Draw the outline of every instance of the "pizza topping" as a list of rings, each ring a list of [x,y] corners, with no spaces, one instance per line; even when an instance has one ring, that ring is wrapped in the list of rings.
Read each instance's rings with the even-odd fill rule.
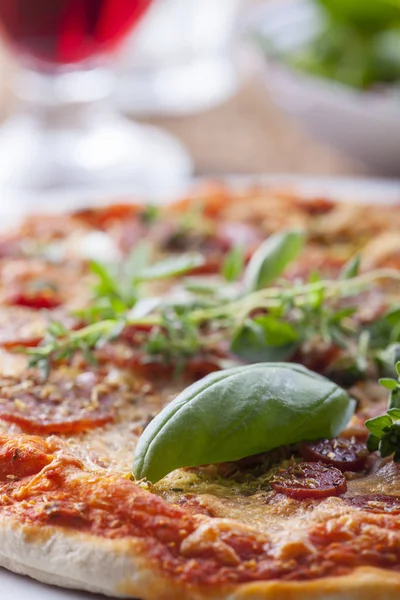
[[[303,232],[299,231],[289,231],[271,235],[256,251],[253,255],[246,269],[244,277],[244,285],[246,290],[253,291],[267,287],[283,273],[288,265],[300,254],[305,242],[305,236]]]
[[[37,310],[45,309],[50,310],[59,307],[62,303],[58,295],[54,290],[49,289],[47,290],[40,290],[16,293],[7,299],[7,303],[11,305],[25,307]]]
[[[247,361],[245,350],[250,335],[252,347],[251,361],[276,361],[292,359],[297,348],[308,351],[296,355],[301,360],[316,347],[319,355],[321,344],[326,347],[322,366],[325,370],[328,363],[345,359],[365,371],[370,361],[374,359],[383,342],[372,333],[368,344],[360,344],[364,325],[356,319],[357,299],[349,306],[349,298],[382,279],[397,280],[400,276],[397,271],[385,269],[357,274],[352,260],[338,279],[326,280],[315,274],[309,282],[297,281],[271,288],[270,284],[284,274],[288,267],[298,255],[304,243],[304,232],[290,230],[271,235],[257,250],[241,273],[243,261],[237,252],[233,264],[222,264],[222,273],[207,285],[207,281],[197,288],[184,278],[176,286],[172,295],[157,297],[157,305],[144,315],[135,308],[143,301],[148,283],[190,274],[193,270],[206,268],[208,258],[196,253],[174,256],[152,263],[149,244],[141,241],[123,263],[113,264],[92,263],[93,274],[96,278],[92,303],[79,313],[82,320],[79,330],[68,336],[63,331],[57,336],[52,335],[47,342],[37,349],[28,351],[31,357],[30,365],[49,370],[52,364],[81,350],[92,350],[112,339],[120,337],[126,326],[142,327],[151,326],[147,336],[143,336],[139,348],[145,357],[155,358],[159,362],[168,361],[181,370],[195,356],[221,344],[240,358]],[[158,333],[156,343],[148,339],[156,329]]]
[[[384,378],[379,380],[381,384],[390,391],[389,400],[389,408],[385,414],[370,419],[365,422],[366,426],[370,432],[367,442],[367,447],[371,452],[378,451],[383,458],[393,455],[393,459],[395,463],[400,463],[400,362],[396,362],[396,378]]]
[[[302,198],[296,199],[296,204],[300,209],[313,216],[325,215],[334,209],[336,205],[336,203],[330,199],[323,197],[317,197],[313,198]]]
[[[139,218],[142,211],[143,211],[143,207],[135,204],[115,204],[110,206],[84,209],[74,213],[74,217],[95,228],[100,229],[106,229],[115,223],[124,222],[131,220],[135,220]]]
[[[331,496],[338,496],[346,492],[347,488],[347,484],[342,472],[333,467],[328,467],[324,464],[318,463],[301,463],[293,465],[286,469],[279,472],[271,481],[271,486],[276,492],[281,493],[296,499],[312,498],[319,499]]]
[[[63,238],[73,232],[79,219],[107,233],[93,232],[99,241],[110,231],[124,249],[138,243],[136,250],[121,267],[93,263],[90,277],[96,280],[93,303],[83,312],[79,331],[52,323],[46,335],[46,341],[39,345],[44,315],[43,293],[14,295],[13,306],[5,308],[0,333],[8,348],[17,345],[15,331],[51,375],[44,383],[29,373],[21,380],[5,378],[0,382],[0,416],[30,432],[75,434],[112,420],[120,402],[127,407],[116,372],[115,387],[111,386],[102,361],[98,371],[85,367],[83,372],[64,367],[75,351],[88,354],[116,338],[122,338],[129,359],[138,360],[155,382],[160,372],[171,378],[178,367],[197,376],[220,367],[221,361],[212,361],[222,347],[226,359],[232,351],[243,360],[288,360],[310,360],[314,370],[338,363],[341,373],[345,363],[364,377],[382,344],[400,339],[396,321],[377,336],[375,328],[368,329],[358,310],[359,290],[386,279],[390,285],[400,277],[389,269],[358,275],[359,259],[351,260],[336,279],[326,280],[315,274],[308,278],[312,265],[336,272],[354,246],[345,224],[340,231],[340,249],[335,244],[331,256],[316,247],[314,261],[306,254],[299,270],[289,270],[304,234],[293,230],[271,236],[245,268],[249,255],[240,249],[252,246],[252,228],[212,222],[210,235],[197,239],[188,232],[187,248],[197,247],[206,257],[189,255],[140,265],[140,239],[155,215],[128,206],[86,211],[66,233],[64,221],[56,217],[58,232],[45,225],[43,239]],[[301,580],[350,572],[358,565],[398,569],[400,564],[400,524],[392,515],[400,514],[400,497],[374,494],[318,502],[326,496],[343,494],[347,483],[338,470],[362,469],[365,449],[358,443],[327,439],[303,444],[303,457],[314,462],[295,465],[277,474],[271,485],[279,494],[269,492],[270,466],[262,461],[264,489],[257,486],[260,519],[266,518],[266,501],[279,508],[282,518],[292,517],[291,506],[303,512],[336,503],[338,517],[322,519],[310,523],[288,543],[280,532],[269,538],[269,523],[262,526],[268,534],[217,519],[193,487],[178,490],[170,505],[111,470],[91,472],[40,438],[21,436],[0,438],[1,516],[17,515],[18,521],[63,528],[62,536],[74,529],[105,539],[120,538],[143,540],[144,556],[163,572],[188,585],[230,585],[239,581],[276,580]],[[237,447],[250,454],[288,440],[313,440],[337,434],[350,413],[352,403],[342,390],[298,366],[262,365],[255,376],[225,383],[232,370],[212,376],[222,385],[209,391],[207,379],[199,383],[191,399],[183,393],[157,434],[147,439],[155,448],[159,472],[145,455],[141,473],[155,478],[182,460],[215,461],[227,450],[230,460],[237,460]],[[399,454],[399,413],[390,412],[372,429],[381,455]],[[158,280],[193,273],[220,272],[221,277],[206,278],[197,288],[184,278],[177,281],[172,293],[157,298],[151,309],[141,313],[140,304],[149,289],[164,290]],[[119,426],[107,429],[107,435],[78,437],[69,444],[83,455],[93,440],[104,447],[121,431]],[[265,217],[268,233],[285,225],[278,207]],[[218,193],[206,214],[219,214],[230,195]],[[27,331],[16,321],[17,309],[41,327]],[[260,387],[259,383],[273,367],[285,373],[272,383]],[[303,207],[303,213],[322,214],[332,208],[318,200],[313,208]],[[318,222],[310,236],[326,244]],[[236,515],[254,500],[248,495],[244,504],[236,504]],[[222,255],[237,242],[221,271]],[[256,457],[243,460],[243,466],[251,470]],[[204,446],[199,455],[193,452],[194,440]],[[251,339],[253,356],[243,353]],[[8,322],[14,329],[11,336],[4,335]],[[304,223],[295,216],[290,227]],[[388,384],[393,396],[399,395],[392,383]],[[217,471],[222,464],[201,467]],[[27,256],[32,250],[22,238]],[[279,279],[295,272],[296,279]],[[245,490],[240,481],[234,489]],[[291,499],[309,498],[307,503]],[[277,287],[268,287],[278,278]],[[348,492],[356,493],[352,483]]]
[[[2,306],[0,312],[0,345],[10,344],[23,345],[25,341],[38,340],[42,340],[50,321],[50,313],[38,311],[33,311],[25,307],[17,306],[10,306],[6,307]]]
[[[199,382],[188,387],[160,412],[142,434],[137,447],[134,462],[134,474],[137,479],[147,478],[154,483],[177,468],[233,461],[284,445],[292,444],[304,439],[319,437],[322,433],[328,437],[336,436],[345,426],[354,411],[355,404],[345,391],[323,377],[315,374],[299,365],[287,363],[261,363],[253,365],[237,367],[211,374]]]
[[[283,580],[298,581],[348,573],[357,566],[377,566],[395,569],[400,563],[400,532],[397,522],[388,522],[388,515],[357,513],[329,518],[311,526],[305,531],[293,531],[275,541],[266,534],[233,520],[194,515],[142,489],[131,481],[116,474],[103,472],[87,472],[77,460],[65,455],[48,440],[26,436],[4,437],[3,443],[10,444],[11,451],[22,451],[24,445],[28,444],[37,462],[30,480],[15,478],[4,480],[0,496],[1,515],[17,517],[21,523],[64,528],[59,532],[63,535],[74,530],[104,539],[135,539],[143,541],[144,555],[154,567],[187,585],[217,586],[242,582]]]
[[[368,494],[364,495],[360,495],[352,497],[343,498],[345,502],[353,507],[371,512],[379,513],[400,514],[400,496],[380,494]]]
[[[28,338],[20,340],[17,339],[15,340],[6,341],[0,344],[5,350],[11,350],[9,351],[18,350],[22,348],[34,348],[38,346],[43,341],[43,337],[31,337],[33,338]]]
[[[71,434],[102,426],[114,420],[114,406],[118,405],[118,390],[111,388],[100,382],[99,375],[92,372],[77,374],[72,370],[60,368],[58,371],[54,371],[51,378],[44,384],[39,380],[32,377],[22,381],[14,378],[5,378],[0,381],[0,419],[18,425],[25,433],[56,433]]]
[[[336,438],[331,440],[325,439],[314,442],[304,443],[300,445],[300,452],[304,459],[308,461],[322,462],[333,466],[342,471],[358,471],[363,469],[368,456],[368,452],[365,445],[357,441],[353,438],[349,439]]]
[[[220,564],[228,566],[237,566],[241,563],[240,558],[231,545],[224,540],[224,533],[228,538],[234,533],[233,528],[231,523],[219,520],[214,522],[207,522],[199,526],[196,530],[183,540],[180,549],[181,554],[185,557],[192,558],[206,558],[214,555]],[[240,532],[240,524],[235,526]]]
[[[180,494],[178,502],[178,505],[183,508],[187,511],[192,514],[200,514],[205,515],[209,517],[214,517],[216,516],[212,509],[198,497],[192,494]]]

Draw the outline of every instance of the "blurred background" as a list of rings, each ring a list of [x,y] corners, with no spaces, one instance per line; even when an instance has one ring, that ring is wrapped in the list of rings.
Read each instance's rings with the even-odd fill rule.
[[[279,173],[400,176],[400,0],[163,0],[143,1],[142,13],[117,48],[102,47],[90,52],[96,56],[104,51],[115,78],[111,87],[98,77],[64,81],[73,64],[92,69],[83,56],[39,54],[31,39],[33,35],[49,35],[41,20],[38,32],[18,27],[25,14],[21,0],[0,0],[0,19],[6,32],[0,48],[0,117],[7,126],[0,128],[0,185],[53,188],[74,185],[90,185],[114,163],[119,165],[122,157],[97,156],[98,147],[126,147],[128,162],[124,169],[110,168],[115,174],[104,180],[112,188],[117,177],[130,185],[135,178],[147,182],[166,173],[177,178],[204,175]],[[152,147],[144,138],[136,149],[113,138],[112,125],[87,146],[93,161],[90,177],[75,177],[76,164],[63,166],[55,176],[42,173],[42,164],[59,152],[77,157],[76,148],[84,148],[84,141],[69,139],[56,148],[48,135],[28,152],[25,137],[35,138],[28,125],[15,124],[15,114],[40,114],[42,130],[54,129],[57,144],[78,125],[73,118],[70,125],[65,111],[54,117],[54,105],[77,103],[95,112],[94,103],[107,87],[112,103],[130,122],[123,127],[118,121],[122,139],[133,122],[151,125],[162,131],[148,130],[154,137]],[[31,7],[43,4],[46,16],[50,10],[48,0],[29,1]],[[136,161],[146,163],[139,175],[131,167]],[[69,33],[68,42],[78,40],[76,29]],[[26,151],[25,164],[18,160],[23,147]],[[133,21],[132,14],[123,15],[124,22]],[[132,138],[139,139],[139,133],[132,129]],[[82,161],[90,162],[82,150]],[[33,158],[41,161],[32,168]],[[125,0],[125,6],[137,0]]]

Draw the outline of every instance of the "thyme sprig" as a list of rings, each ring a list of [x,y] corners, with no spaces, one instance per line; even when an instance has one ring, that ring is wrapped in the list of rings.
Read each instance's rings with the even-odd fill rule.
[[[74,331],[70,331],[58,323],[52,323],[40,347],[25,349],[30,358],[29,366],[41,368],[44,373],[48,373],[52,363],[71,357],[80,350],[89,359],[93,351],[108,342],[117,339],[126,326],[148,328],[150,334],[143,340],[142,349],[145,353],[173,360],[185,360],[222,339],[231,344],[250,323],[261,326],[263,333],[271,333],[263,342],[270,353],[283,359],[280,353],[288,341],[291,351],[305,341],[317,337],[338,343],[344,347],[351,341],[357,348],[361,333],[360,325],[352,318],[356,307],[333,310],[334,305],[383,280],[400,281],[400,272],[394,269],[380,269],[345,279],[324,280],[272,287],[247,293],[236,287],[231,301],[220,295],[218,289],[204,300],[195,294],[188,294],[176,302],[162,297],[156,300],[150,313],[138,317],[139,312],[131,308],[115,313],[113,317],[94,322]],[[262,321],[263,312],[269,316],[268,323]],[[236,342],[236,354],[241,354]],[[254,313],[261,313],[261,317],[254,317]]]

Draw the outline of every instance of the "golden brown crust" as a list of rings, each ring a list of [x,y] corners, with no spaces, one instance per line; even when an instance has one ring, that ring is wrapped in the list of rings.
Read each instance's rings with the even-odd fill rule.
[[[337,577],[322,578],[314,581],[300,582],[261,582],[242,586],[230,596],[228,600],[377,600],[398,600],[400,591],[400,574],[387,572],[386,570],[365,567],[356,569],[349,575]]]
[[[141,543],[136,540],[101,540],[86,534],[66,533],[48,526],[41,531],[36,526],[27,526],[2,520],[0,524],[0,565],[18,573],[29,575],[40,581],[60,586],[100,593],[115,597],[140,598],[144,600],[231,600],[377,600],[398,600],[400,589],[400,573],[366,567],[355,569],[350,575],[323,578],[312,581],[298,582],[276,581],[217,587],[211,589],[183,583],[160,572],[148,559]]]

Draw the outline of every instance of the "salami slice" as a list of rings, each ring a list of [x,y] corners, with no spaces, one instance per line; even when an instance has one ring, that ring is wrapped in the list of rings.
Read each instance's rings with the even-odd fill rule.
[[[300,452],[303,458],[308,461],[326,463],[342,471],[359,471],[364,468],[368,455],[368,451],[365,445],[354,438],[346,439],[336,438],[331,440],[325,439],[300,445]]]
[[[303,499],[308,498],[315,499],[319,499],[331,496],[338,496],[346,492],[347,488],[346,480],[341,471],[334,467],[331,467],[319,462],[315,462],[307,463],[303,463],[295,464],[286,469],[279,472],[271,481],[271,486],[275,491],[296,499]]]
[[[22,292],[11,295],[7,300],[8,305],[26,307],[35,310],[51,310],[60,306],[61,306],[62,302],[61,298],[53,291],[45,290],[47,291],[27,292]]]
[[[120,400],[117,388],[110,388],[101,381],[101,375],[90,371],[77,373],[71,368],[61,367],[52,373],[48,381],[44,384],[33,376],[22,379],[7,377],[0,379],[0,419],[7,422],[17,424],[25,433],[44,434],[51,433],[66,434],[77,433],[99,427],[114,420],[115,408]]]
[[[376,513],[381,513],[400,514],[400,496],[380,494],[369,494],[365,495],[359,495],[352,497],[344,498],[344,501],[348,504],[358,509]]]

